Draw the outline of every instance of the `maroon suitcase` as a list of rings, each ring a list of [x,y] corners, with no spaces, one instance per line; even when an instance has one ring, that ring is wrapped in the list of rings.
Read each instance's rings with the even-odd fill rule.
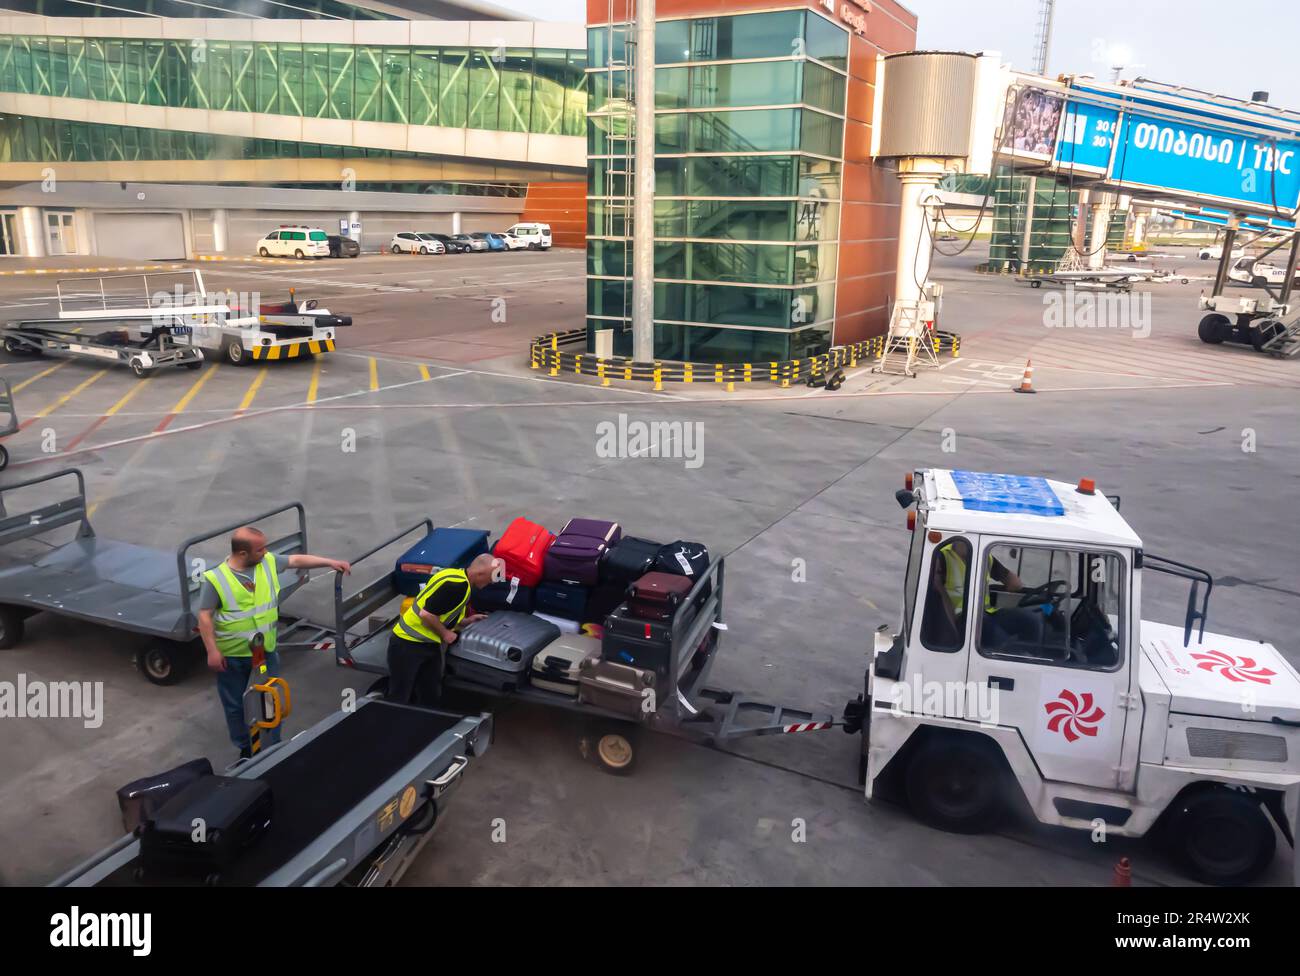
[[[693,580],[688,577],[662,572],[649,572],[629,586],[627,606],[633,616],[646,620],[671,620],[679,606],[686,598],[693,586]]]

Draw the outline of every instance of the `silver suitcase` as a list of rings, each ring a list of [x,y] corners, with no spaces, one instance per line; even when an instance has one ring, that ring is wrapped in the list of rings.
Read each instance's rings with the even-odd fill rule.
[[[578,694],[579,670],[583,661],[600,656],[602,643],[599,639],[583,635],[565,634],[534,656],[531,668],[531,683],[534,687],[557,692],[575,698]]]
[[[532,615],[508,611],[490,613],[487,618],[464,627],[457,639],[447,650],[447,669],[458,678],[511,692],[527,683],[531,664],[536,654],[561,636],[557,627]]]

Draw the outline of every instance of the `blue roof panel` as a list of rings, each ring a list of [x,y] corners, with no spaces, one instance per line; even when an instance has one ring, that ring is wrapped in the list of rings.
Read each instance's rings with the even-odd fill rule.
[[[953,470],[951,476],[961,497],[963,507],[973,511],[1028,514],[1044,516],[1064,516],[1064,506],[1045,478]]]

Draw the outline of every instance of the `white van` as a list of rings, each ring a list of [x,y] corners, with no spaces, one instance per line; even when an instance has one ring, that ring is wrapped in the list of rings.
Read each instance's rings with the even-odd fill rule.
[[[543,223],[518,223],[509,228],[506,233],[514,236],[525,242],[526,246],[530,249],[550,249],[552,242],[551,225]]]
[[[303,226],[291,226],[285,225],[268,234],[257,243],[257,252],[261,257],[276,256],[287,256],[299,258],[321,258],[329,256],[328,234],[322,229]]]

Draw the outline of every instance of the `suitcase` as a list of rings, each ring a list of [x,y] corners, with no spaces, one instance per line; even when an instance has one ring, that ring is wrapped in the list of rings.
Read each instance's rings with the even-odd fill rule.
[[[590,592],[587,587],[564,583],[545,581],[538,585],[535,594],[535,610],[550,615],[580,622],[587,619],[586,614]]]
[[[670,621],[693,587],[693,580],[685,576],[656,571],[643,576],[629,587],[627,605],[629,614],[643,619]]]
[[[708,549],[702,543],[679,540],[661,547],[657,555],[654,566],[656,571],[685,576],[697,581],[709,567],[710,561]]]
[[[531,613],[535,605],[535,588],[520,585],[516,578],[508,581],[492,583],[480,589],[473,591],[470,602],[476,611],[485,613],[497,610],[512,610],[523,613]]]
[[[655,678],[654,672],[612,662],[588,658],[582,662],[579,669],[579,700],[638,720],[653,712],[657,707],[647,710],[646,703],[653,701]]]
[[[558,535],[575,535],[598,539],[604,542],[607,547],[612,548],[622,539],[622,531],[619,523],[609,521],[578,518],[573,518],[568,521]]]
[[[558,692],[574,698],[578,695],[579,668],[583,661],[601,655],[601,641],[592,637],[579,635],[563,635],[535,656],[531,668],[531,682],[534,687]]]
[[[585,612],[581,619],[582,623],[603,623],[606,616],[622,603],[626,598],[628,586],[624,583],[601,583],[591,590],[588,598]]]
[[[628,614],[624,606],[613,612],[607,621],[601,643],[603,660],[654,671],[662,683],[671,675],[672,652],[670,623],[640,620]]]
[[[164,803],[153,817],[143,822],[140,829],[141,865],[146,873],[157,870],[209,875],[227,868],[246,849],[258,841],[271,826],[273,805],[271,788],[266,781],[213,775],[197,779]],[[204,829],[202,841],[194,840],[195,820],[203,821]]]
[[[475,557],[488,552],[488,531],[460,528],[436,528],[399,557],[395,567],[394,581],[399,592],[413,597],[436,571],[447,568],[466,568]]]
[[[624,536],[610,550],[600,567],[601,580],[625,585],[634,581],[652,570],[655,560],[663,546],[659,543],[635,537]]]
[[[542,612],[534,611],[532,615],[555,626],[562,634],[578,634],[581,630],[581,626],[579,622],[570,619],[547,614]]]
[[[534,587],[542,580],[542,572],[547,552],[556,537],[542,526],[521,517],[512,521],[493,549],[493,554],[502,559],[505,563],[507,581],[512,578],[517,578],[522,586]]]
[[[213,768],[209,759],[201,758],[181,765],[162,773],[137,779],[117,790],[117,796],[126,832],[132,833],[146,820],[151,819],[166,801],[199,778],[213,775]]]
[[[567,583],[585,586],[595,586],[599,577],[599,566],[609,547],[600,537],[571,534],[563,534],[557,537],[545,556],[543,578],[550,581]]]
[[[526,684],[532,659],[541,650],[560,636],[560,629],[535,615],[506,611],[490,613],[486,619],[465,626],[454,643],[446,649],[446,664],[449,672],[457,677],[505,691],[512,691]]]

